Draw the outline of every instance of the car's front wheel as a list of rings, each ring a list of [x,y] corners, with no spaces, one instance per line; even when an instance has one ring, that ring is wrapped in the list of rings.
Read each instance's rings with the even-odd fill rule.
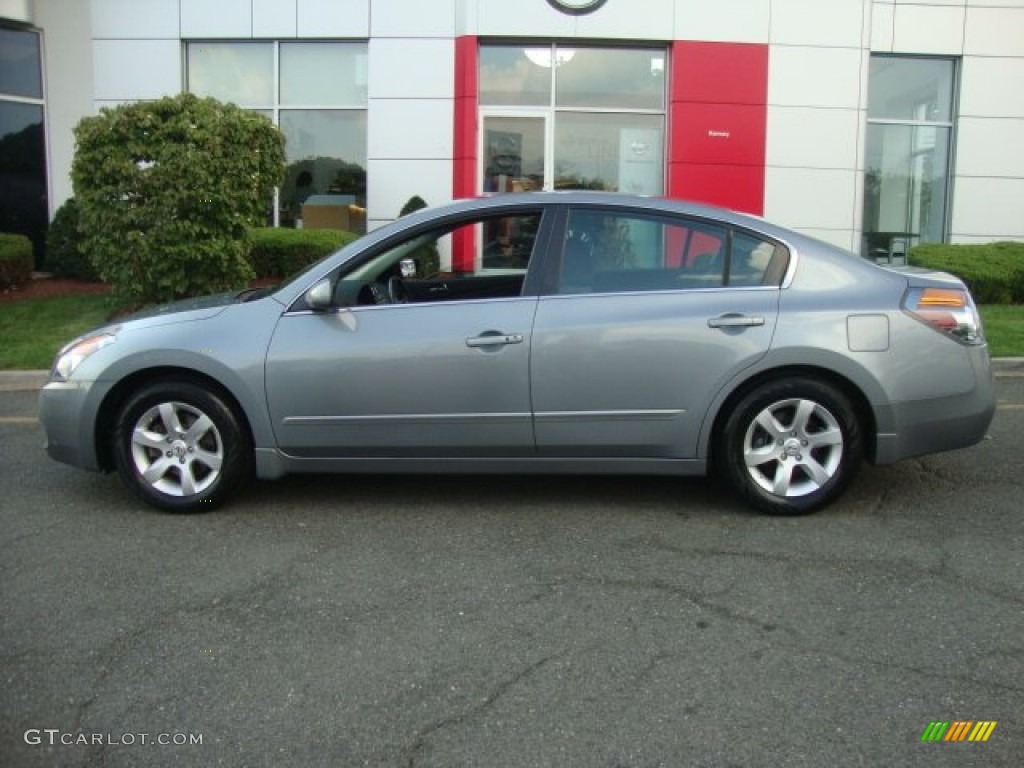
[[[718,445],[719,465],[727,480],[745,500],[762,511],[779,515],[799,515],[815,511],[836,499],[854,477],[863,458],[863,438],[860,424],[848,397],[832,385],[816,379],[791,378],[765,383],[742,397],[726,420]]]
[[[251,442],[232,409],[217,395],[189,381],[164,381],[148,385],[129,397],[119,412],[114,433],[114,454],[119,473],[126,484],[145,502],[163,510],[177,512],[194,512],[212,509],[236,491],[251,476],[252,460]]]

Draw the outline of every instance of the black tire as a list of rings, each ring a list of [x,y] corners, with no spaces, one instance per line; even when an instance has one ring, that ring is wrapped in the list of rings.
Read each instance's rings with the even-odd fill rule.
[[[745,501],[761,511],[776,515],[803,515],[819,510],[839,497],[856,474],[863,459],[864,447],[862,428],[848,397],[837,388],[823,381],[810,378],[789,378],[768,382],[755,388],[738,401],[723,425],[716,446],[716,468]]]
[[[143,501],[161,510],[180,513],[202,512],[215,508],[233,494],[252,476],[253,452],[250,438],[232,409],[217,395],[190,381],[167,380],[148,384],[126,400],[118,414],[113,437],[115,462],[122,480]]]

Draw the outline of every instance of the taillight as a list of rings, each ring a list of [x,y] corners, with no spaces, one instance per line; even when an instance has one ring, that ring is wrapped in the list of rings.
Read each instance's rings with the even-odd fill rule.
[[[985,343],[980,317],[967,289],[925,288],[912,288],[907,294],[903,303],[904,310],[922,322],[962,343],[975,345]]]

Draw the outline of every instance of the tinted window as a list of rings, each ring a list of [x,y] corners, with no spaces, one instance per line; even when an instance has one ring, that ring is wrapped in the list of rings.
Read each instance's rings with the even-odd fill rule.
[[[562,294],[678,290],[717,288],[725,286],[780,285],[788,262],[788,252],[783,246],[743,231],[730,232],[727,227],[697,220],[657,218],[634,213],[582,209],[571,211],[565,237],[558,292]]]
[[[727,241],[726,228],[696,221],[662,219],[629,213],[575,210],[570,215],[565,239],[558,291],[564,294],[694,289],[719,287],[723,284]]]
[[[347,306],[366,304],[411,303],[508,298],[521,295],[524,281],[535,250],[535,243],[541,219],[541,213],[530,212],[526,214],[482,217],[420,233],[395,244],[340,277],[335,288],[335,303]]]

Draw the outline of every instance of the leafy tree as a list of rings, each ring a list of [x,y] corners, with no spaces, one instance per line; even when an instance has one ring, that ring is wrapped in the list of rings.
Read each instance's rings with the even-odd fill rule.
[[[133,303],[159,302],[239,287],[254,276],[246,257],[246,228],[264,223],[275,186],[281,182],[284,168],[284,138],[267,118],[232,105],[186,93],[156,101],[103,109],[98,116],[85,118],[75,128],[77,150],[71,171],[85,251],[102,278],[111,284],[120,299]]]

